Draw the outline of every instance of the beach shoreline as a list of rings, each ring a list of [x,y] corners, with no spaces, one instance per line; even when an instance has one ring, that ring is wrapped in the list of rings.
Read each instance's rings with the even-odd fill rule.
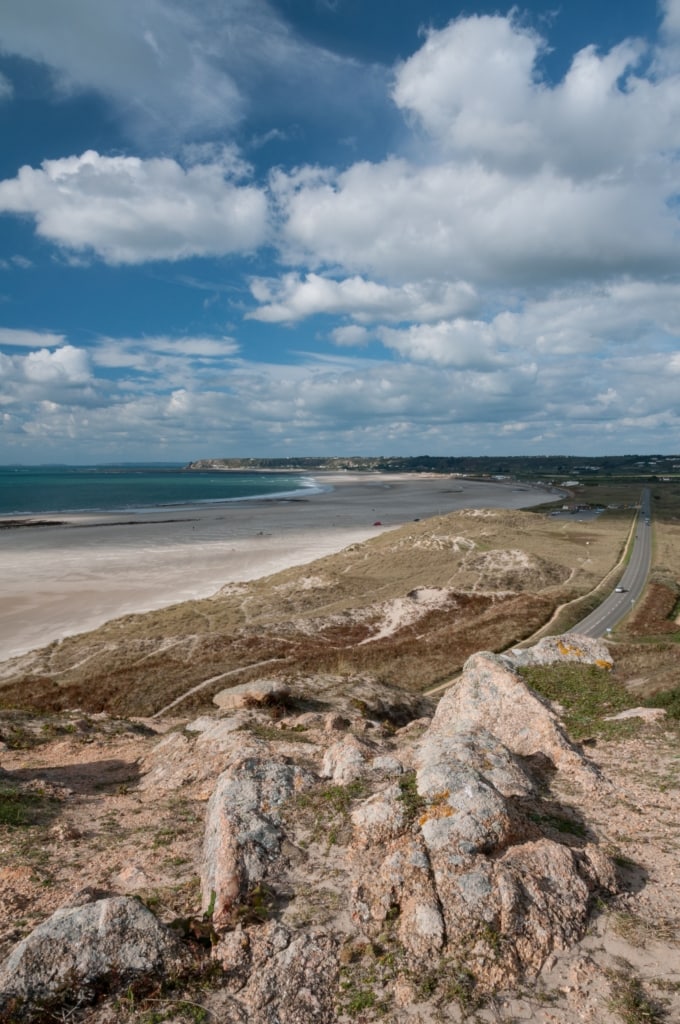
[[[166,607],[182,601],[210,597],[226,584],[251,580],[321,558],[407,522],[470,507],[520,508],[551,501],[553,495],[548,490],[509,482],[485,482],[439,474],[313,473],[319,488],[283,495],[194,505],[125,513],[41,513],[39,525],[0,530],[0,555],[4,569],[0,585],[0,662],[74,634],[89,631],[115,617]]]

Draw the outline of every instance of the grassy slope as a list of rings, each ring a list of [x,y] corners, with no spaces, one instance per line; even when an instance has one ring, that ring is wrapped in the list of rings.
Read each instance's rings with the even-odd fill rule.
[[[469,654],[478,649],[501,649],[540,628],[558,605],[590,590],[620,557],[630,518],[604,516],[588,524],[519,512],[468,510],[408,525],[330,557],[246,584],[230,585],[213,598],[112,621],[96,631],[70,638],[0,667],[0,706],[56,710],[72,707],[123,714],[150,714],[208,678],[235,671],[235,675],[205,688],[182,708],[203,707],[217,689],[269,671],[291,676],[319,672],[364,673],[420,691],[455,672]],[[392,607],[420,588],[442,588],[450,591],[448,602],[381,640],[360,644],[378,631]],[[280,659],[277,665],[247,669],[268,659]]]

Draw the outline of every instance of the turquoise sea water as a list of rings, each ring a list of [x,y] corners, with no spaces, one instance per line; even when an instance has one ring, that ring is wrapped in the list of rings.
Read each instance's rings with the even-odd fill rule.
[[[0,467],[0,515],[18,515],[86,511],[90,512],[147,511],[200,504],[273,496],[293,495],[320,489],[310,477],[299,474],[260,473],[205,471],[186,471],[179,465],[138,465],[75,467],[63,466],[31,467]]]

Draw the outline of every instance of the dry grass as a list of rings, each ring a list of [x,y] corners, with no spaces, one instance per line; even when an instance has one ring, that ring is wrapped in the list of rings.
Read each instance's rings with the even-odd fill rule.
[[[514,511],[467,510],[413,524],[350,547],[336,555],[245,584],[231,585],[211,599],[188,602],[144,615],[124,616],[90,633],[73,637],[0,666],[0,706],[53,711],[76,707],[122,715],[149,715],[205,680],[234,671],[234,676],[207,686],[181,706],[186,712],[207,705],[217,690],[273,670],[287,678],[312,673],[364,674],[420,692],[455,673],[470,653],[480,649],[500,650],[526,637],[547,621],[559,605],[591,590],[619,559],[630,521],[620,516],[581,523]],[[384,637],[365,643],[380,630],[395,602],[412,603],[415,616],[389,629]],[[435,587],[445,595],[438,608],[418,604],[418,591]],[[263,669],[257,663],[278,658],[280,664]]]

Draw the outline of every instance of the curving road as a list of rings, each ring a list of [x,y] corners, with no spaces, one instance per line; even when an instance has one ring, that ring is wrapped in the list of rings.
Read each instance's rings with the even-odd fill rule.
[[[651,537],[651,511],[650,490],[646,487],[642,493],[641,504],[637,519],[633,546],[630,559],[617,588],[624,592],[614,592],[595,610],[568,631],[592,637],[600,637],[612,629],[627,615],[644,590],[651,565],[652,542]]]

